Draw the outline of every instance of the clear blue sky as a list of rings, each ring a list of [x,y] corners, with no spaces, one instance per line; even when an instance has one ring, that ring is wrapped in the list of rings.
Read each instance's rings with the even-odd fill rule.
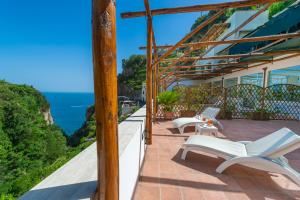
[[[77,92],[93,92],[92,60],[91,45],[91,0],[0,0],[0,79],[4,79],[10,82],[32,85],[42,91]],[[144,17],[124,20],[119,17],[121,12],[129,11],[144,10],[143,0],[117,0],[117,37],[118,59],[118,73],[122,71],[121,60],[128,57],[132,54],[142,54],[146,52],[138,50],[138,46],[146,44],[146,22]],[[189,31],[191,26],[195,20],[202,13],[192,13],[188,14],[165,15],[154,18],[154,29],[156,36],[157,44],[173,44],[180,39]],[[191,5],[199,3],[205,3],[220,2],[220,0],[206,0],[202,1],[196,0],[150,0],[151,8],[158,8]]]

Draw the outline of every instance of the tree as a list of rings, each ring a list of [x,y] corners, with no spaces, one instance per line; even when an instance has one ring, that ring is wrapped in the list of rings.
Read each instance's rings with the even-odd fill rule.
[[[133,55],[128,58],[129,59],[124,59],[122,62],[122,73],[118,75],[118,87],[119,91],[118,92],[120,96],[128,96],[134,99],[138,98],[139,95],[142,88],[142,84],[146,79],[146,59],[144,55]]]

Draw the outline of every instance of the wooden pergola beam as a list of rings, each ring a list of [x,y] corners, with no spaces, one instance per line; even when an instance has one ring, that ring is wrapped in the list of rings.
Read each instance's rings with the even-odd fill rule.
[[[288,39],[300,37],[300,33],[289,33],[287,34],[283,34],[267,36],[253,37],[249,38],[245,38],[228,40],[212,41],[208,41],[193,43],[185,44],[188,46],[190,46],[194,48],[194,49],[198,49],[200,47],[212,45],[216,45],[231,44],[241,43],[256,42],[267,41],[283,39]]]
[[[197,49],[200,47],[212,45],[231,44],[241,43],[254,42],[258,42],[274,40],[282,40],[287,39],[296,38],[300,37],[300,33],[298,32],[294,33],[292,33],[273,35],[256,37],[246,38],[228,40],[210,41],[198,42],[183,44],[179,46],[182,47],[194,47],[192,48]],[[144,49],[147,47],[140,47],[140,49]],[[163,46],[169,48],[173,46]]]
[[[206,79],[215,77],[220,76],[221,76],[232,73],[232,72],[228,71],[230,72],[218,72],[221,74],[217,75],[212,75],[211,77],[207,77],[208,74],[204,76],[200,74],[198,75],[199,74],[189,75],[175,75],[178,77],[186,77],[188,79],[192,79],[190,78],[196,79],[194,78],[202,79]],[[275,59],[271,62],[270,61],[261,63],[259,64],[253,65],[247,68],[248,69],[260,66],[265,65],[269,63],[274,63],[280,61],[295,57],[300,56],[300,53],[294,53],[296,54],[289,55],[279,58]],[[239,69],[234,72],[245,70],[246,69]]]
[[[152,48],[156,49],[165,49],[173,47],[173,45],[156,45],[158,46]],[[139,50],[145,50],[148,48],[146,46],[143,46],[139,47]],[[182,46],[184,46],[183,44]]]
[[[211,72],[213,73],[206,73],[196,74],[198,73],[192,74],[176,74],[173,76],[181,76],[179,77],[186,76],[203,76],[216,75],[220,75],[224,73],[217,73]]]
[[[182,44],[185,42],[198,32],[209,24],[211,23],[221,16],[225,11],[226,10],[220,10],[214,15],[199,25],[193,30],[184,37],[172,47],[169,49],[161,56],[155,61],[153,65],[157,65],[157,64],[168,56]]]
[[[241,62],[228,62],[220,63],[210,64],[198,65],[182,66],[174,66],[171,68],[180,69],[189,69],[193,68],[208,67],[212,67],[229,66],[234,66],[247,65],[255,63],[264,62],[272,62],[269,60],[260,59],[258,60],[247,61]]]
[[[240,30],[252,21],[257,17],[264,12],[270,7],[271,3],[269,1],[269,3],[264,6],[264,7],[259,10],[254,14],[251,16],[241,24],[229,33],[222,38],[221,40],[225,40]],[[200,57],[204,57],[206,55],[213,49],[217,46],[215,45],[212,46],[203,53]],[[199,60],[195,60],[193,64],[194,64]]]
[[[147,49],[146,78],[146,125],[145,129],[146,135],[146,144],[151,145],[152,143],[152,94],[152,90],[153,84],[152,86],[153,81],[152,80],[153,76],[152,71],[153,73],[152,66],[152,58],[153,38],[153,31],[152,20],[149,3],[148,0],[144,0],[145,7],[147,12]]]
[[[177,77],[175,76],[170,79],[171,80],[166,81],[166,86],[165,87],[166,89],[177,80]]]
[[[185,56],[189,54],[195,50],[193,49],[195,48],[191,47],[183,53],[185,54],[175,60],[166,68],[165,69],[161,74],[168,70],[168,68],[169,68],[175,65],[179,62],[183,60]],[[198,31],[202,29],[203,28],[209,24],[210,23],[214,21],[221,16],[223,12],[224,12],[226,11],[222,10],[220,11],[205,21],[199,25],[198,27],[202,27],[201,26],[202,24],[205,25],[204,27],[203,25],[202,28],[198,30]],[[168,49],[171,50],[171,49],[172,48]],[[176,50],[175,46],[174,47]]]
[[[275,59],[270,63],[272,63],[284,60],[295,57],[300,56],[300,51],[299,53],[291,54],[293,55],[288,55],[284,57]],[[265,62],[263,63],[262,63],[248,67],[248,69],[260,66],[267,64],[269,63]],[[241,71],[241,69],[236,70],[239,71]]]
[[[266,3],[272,3],[280,1],[278,0],[244,0],[246,1],[241,1],[227,2],[215,4],[198,5],[182,7],[168,8],[157,9],[151,10],[151,13],[154,17],[154,15],[173,14],[182,13],[197,12],[213,10],[218,10],[230,8],[239,8],[253,6]],[[147,15],[146,11],[138,11],[136,12],[126,12],[121,14],[121,17],[125,19],[126,18],[131,18],[138,17],[147,16]]]
[[[160,65],[154,65],[153,67],[152,65],[153,75],[153,107],[153,120],[156,120],[157,112],[158,108],[157,101],[158,85],[158,66]],[[152,28],[153,45],[154,49],[154,54],[153,58],[154,60],[158,58],[158,54],[156,46],[156,42],[154,32]],[[152,25],[153,27],[153,24]]]
[[[98,178],[97,191],[93,198],[97,200],[102,200],[106,199],[115,200],[119,200],[119,160],[118,137],[118,114],[117,91],[117,73],[116,50],[116,15],[115,4],[113,0],[93,0],[93,8],[92,13],[93,23],[93,38],[92,42],[93,46],[93,58],[94,80],[95,106],[96,128]]]
[[[253,20],[267,9],[271,5],[269,4],[268,4],[263,7],[263,8],[258,11],[253,15],[251,16],[240,25],[237,27],[232,31],[223,37],[222,40],[223,41],[241,29],[245,26],[250,22]],[[184,53],[184,55],[176,60],[167,67],[166,70],[172,66],[173,66],[180,61],[181,61],[185,58],[182,57],[185,56],[192,52],[194,50],[200,49],[198,48],[191,48],[190,50]],[[199,57],[202,58],[204,56],[216,46],[215,44],[214,46],[212,46],[203,54]],[[195,61],[194,59],[193,65],[197,64],[195,63],[200,59],[196,59]]]
[[[207,75],[207,74],[209,75],[214,74],[212,75],[221,74],[220,72],[208,72],[210,71],[204,72],[200,70],[194,70],[196,71],[184,72],[178,72],[174,73],[174,76],[179,76],[177,75],[181,76],[181,75],[183,76],[188,75],[186,76],[199,75]]]
[[[181,67],[186,69],[198,67],[217,66],[224,66],[221,68],[215,70],[219,70],[216,72],[224,72],[224,71],[229,69],[230,68],[238,68],[238,66],[241,66],[246,65],[247,68],[249,64],[261,63],[266,64],[274,61],[273,60],[269,60],[257,59],[259,60],[255,60],[240,62],[234,62],[211,64],[195,66],[178,66],[179,68]],[[296,53],[300,53],[300,50],[298,49],[294,50],[284,50],[275,52],[257,53],[240,54],[230,55],[225,55],[215,56],[203,58],[201,59],[205,59],[207,58],[208,60],[213,59],[223,59],[236,58],[256,56],[276,56],[280,55]],[[176,72],[172,71],[167,74],[168,75],[163,76],[162,74],[161,79],[165,79],[167,77],[176,74],[174,73]],[[198,59],[198,57],[194,58],[192,59]]]
[[[185,56],[184,61],[201,60],[207,60],[224,59],[238,58],[247,57],[264,56],[276,56],[280,55],[296,53],[300,52],[300,49],[292,49],[288,50],[282,50],[278,51],[261,53],[257,52],[253,53],[237,54],[227,55],[222,55],[206,57],[186,57]],[[168,62],[169,62],[175,59],[167,59],[169,60],[164,60]]]

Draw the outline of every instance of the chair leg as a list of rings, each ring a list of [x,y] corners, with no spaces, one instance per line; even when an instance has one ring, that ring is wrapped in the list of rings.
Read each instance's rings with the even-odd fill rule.
[[[240,160],[240,158],[233,158],[228,160],[227,160],[222,163],[217,167],[216,172],[221,174],[224,170],[233,165],[238,163]]]
[[[239,164],[246,163],[250,161],[253,163],[255,163],[265,166],[265,169],[262,170],[266,171],[284,174],[297,184],[300,186],[300,174],[295,170],[286,162],[282,160],[281,163],[278,163],[268,160],[253,158],[248,159],[250,158],[236,157],[238,158],[233,158],[225,161],[221,164],[220,164],[216,170],[217,173],[221,173],[229,167],[235,164]]]
[[[188,152],[189,150],[186,148],[185,147],[182,153],[181,158],[181,159],[185,160]]]
[[[297,184],[300,186],[300,175],[297,171],[292,168],[291,168],[288,164],[284,166],[283,169],[284,174]]]
[[[224,130],[224,128],[222,124],[218,121],[217,122],[217,123],[220,129],[220,132],[223,132]]]
[[[180,127],[178,128],[181,135],[182,134],[184,133],[185,126]]]

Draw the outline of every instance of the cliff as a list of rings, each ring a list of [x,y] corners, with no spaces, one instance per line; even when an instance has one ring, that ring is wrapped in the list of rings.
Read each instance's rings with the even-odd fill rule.
[[[16,197],[27,191],[55,169],[61,164],[61,159],[65,156],[68,149],[66,143],[66,139],[61,129],[53,124],[53,120],[50,112],[50,108],[49,104],[43,95],[31,86],[11,84],[4,81],[0,81],[0,200],[3,195],[11,195]]]
[[[49,109],[45,111],[42,113],[44,117],[44,119],[48,125],[50,125],[54,124],[54,122],[53,118],[51,114],[50,107]]]
[[[125,96],[129,97],[134,100],[139,100],[139,99],[141,95],[142,84],[146,79],[146,59],[144,55],[133,55],[128,58],[129,59],[124,59],[122,62],[122,73],[118,75],[118,95],[121,96]]]
[[[83,146],[87,146],[93,142],[94,140],[95,142],[96,132],[95,112],[95,110],[94,106],[92,106],[88,108],[86,112],[86,120],[79,130],[77,130],[73,135],[69,136],[68,140],[68,144],[72,147]]]

